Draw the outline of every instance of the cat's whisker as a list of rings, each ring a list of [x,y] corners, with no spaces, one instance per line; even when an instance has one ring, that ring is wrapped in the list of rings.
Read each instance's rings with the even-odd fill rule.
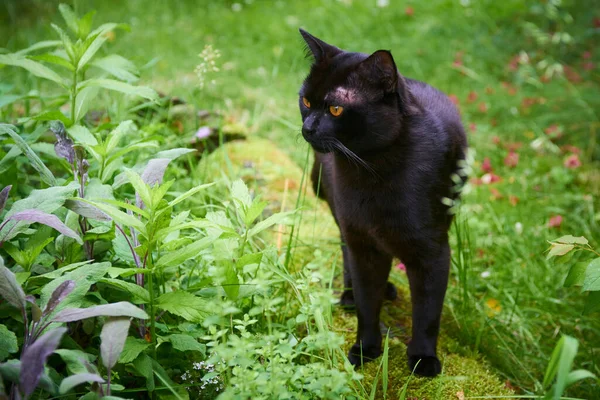
[[[353,162],[356,166],[360,167],[361,166],[374,176],[375,178],[379,179],[381,178],[377,172],[366,162],[340,142],[336,140],[332,142],[335,148],[336,148],[343,154],[347,157],[349,161]]]

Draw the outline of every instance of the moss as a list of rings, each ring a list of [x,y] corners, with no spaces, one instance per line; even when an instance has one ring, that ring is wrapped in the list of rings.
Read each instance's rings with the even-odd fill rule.
[[[264,199],[275,205],[270,211],[293,210],[301,193],[304,197],[302,220],[294,235],[298,234],[293,265],[298,268],[313,260],[313,251],[330,252],[341,266],[341,255],[339,249],[339,234],[326,203],[317,199],[308,185],[309,175],[303,180],[303,170],[272,142],[261,139],[250,138],[246,141],[228,143],[220,150],[207,157],[199,168],[206,172],[209,178],[219,179],[224,168],[230,177],[240,177]],[[397,397],[408,380],[408,399],[460,399],[461,392],[465,397],[476,396],[510,395],[514,393],[506,388],[498,376],[491,371],[487,363],[479,358],[456,354],[459,347],[442,326],[439,348],[439,356],[443,364],[443,374],[433,379],[412,377],[406,362],[406,343],[410,338],[411,316],[410,296],[405,275],[400,270],[393,270],[390,278],[398,287],[399,297],[394,301],[385,303],[380,320],[390,331],[388,365],[388,399]],[[336,308],[333,315],[333,329],[345,336],[344,350],[348,351],[354,341],[357,321],[355,314]],[[359,370],[364,376],[362,385],[369,394],[382,359],[377,359]],[[268,242],[274,241],[283,249],[289,238],[290,229],[278,227],[265,238]],[[380,372],[378,384],[377,398],[383,398]],[[337,286],[342,284],[338,273]]]

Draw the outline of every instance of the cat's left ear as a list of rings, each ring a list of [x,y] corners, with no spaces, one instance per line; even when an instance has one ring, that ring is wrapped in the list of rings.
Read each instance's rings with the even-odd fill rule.
[[[307,53],[314,58],[315,64],[319,64],[328,59],[332,58],[338,54],[342,53],[342,50],[336,47],[326,43],[300,28],[299,31],[307,45]]]
[[[402,79],[399,74],[391,52],[386,50],[378,50],[371,55],[359,64],[358,71],[363,77],[379,86],[387,93],[393,93],[398,91],[398,82]]]

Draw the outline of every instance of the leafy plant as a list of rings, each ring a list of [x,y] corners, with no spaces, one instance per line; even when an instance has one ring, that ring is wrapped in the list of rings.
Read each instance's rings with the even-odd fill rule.
[[[591,247],[588,240],[584,236],[576,237],[570,235],[566,235],[552,241],[550,241],[551,246],[549,250],[547,258],[557,258],[560,263],[568,263],[576,253],[582,253],[588,255],[592,255],[593,258],[585,261],[579,261],[571,265],[567,276],[564,282],[564,287],[581,286],[583,292],[589,292],[583,312],[587,314],[600,311],[600,254]]]

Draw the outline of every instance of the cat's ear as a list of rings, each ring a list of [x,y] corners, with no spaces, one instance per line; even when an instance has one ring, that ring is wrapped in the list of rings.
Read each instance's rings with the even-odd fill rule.
[[[304,30],[300,28],[299,31],[303,38],[306,43],[307,49],[307,56],[312,57],[317,65],[328,59],[332,58],[336,55],[340,54],[342,50],[334,46],[330,45],[319,39],[313,36]]]
[[[378,50],[371,55],[359,64],[358,71],[364,78],[380,87],[387,93],[397,92],[398,88],[398,82],[402,80],[390,51],[384,50]]]

